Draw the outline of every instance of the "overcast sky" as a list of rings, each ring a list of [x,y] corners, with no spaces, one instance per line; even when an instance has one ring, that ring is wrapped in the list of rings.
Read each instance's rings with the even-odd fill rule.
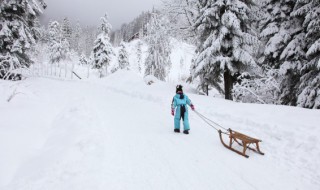
[[[48,6],[44,13],[41,20],[43,24],[47,24],[51,20],[61,20],[65,17],[68,17],[73,24],[78,20],[80,21],[81,25],[98,26],[100,22],[100,17],[102,17],[106,11],[108,13],[110,22],[114,29],[118,29],[123,23],[129,22],[136,17],[143,11],[151,10],[153,6],[159,7],[161,0],[45,0]]]

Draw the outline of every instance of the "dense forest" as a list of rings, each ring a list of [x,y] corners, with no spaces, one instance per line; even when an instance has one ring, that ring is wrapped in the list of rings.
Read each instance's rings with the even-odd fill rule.
[[[168,0],[162,3],[162,7],[142,13],[131,22],[122,25],[120,29],[113,29],[109,22],[107,14],[102,17],[100,26],[81,26],[79,22],[71,23],[68,17],[60,21],[52,21],[46,26],[41,26],[39,19],[46,7],[45,1],[39,0],[7,1],[1,1],[0,10],[0,78],[5,79],[16,79],[20,76],[13,71],[18,68],[26,68],[34,63],[33,57],[45,49],[50,59],[50,64],[55,64],[71,56],[78,56],[81,63],[88,65],[100,71],[102,78],[110,60],[110,56],[114,54],[114,47],[122,44],[121,57],[119,57],[119,68],[126,68],[127,63],[126,59],[127,53],[123,44],[137,38],[145,41],[148,45],[148,56],[145,61],[145,75],[153,75],[163,81],[171,64],[169,56],[170,52],[170,39],[174,38],[197,46],[190,72],[190,76],[187,81],[191,83],[197,82],[198,91],[207,94],[215,87],[227,99],[242,102],[288,105],[320,110],[320,0],[262,0],[257,2],[252,0]]]

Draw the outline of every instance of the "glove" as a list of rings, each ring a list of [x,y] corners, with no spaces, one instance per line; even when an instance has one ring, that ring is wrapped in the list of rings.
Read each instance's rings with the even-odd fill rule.
[[[174,109],[171,110],[171,115],[174,116]]]
[[[195,108],[193,104],[190,105],[192,106],[190,106],[193,111],[195,110]]]

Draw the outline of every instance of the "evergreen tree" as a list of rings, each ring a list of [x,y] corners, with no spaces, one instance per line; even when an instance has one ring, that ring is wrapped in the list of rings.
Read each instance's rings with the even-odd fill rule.
[[[160,18],[160,17],[157,13],[153,13],[152,16],[151,20],[148,26],[147,37],[147,41],[149,45],[148,53],[149,53],[148,57],[146,58],[145,65],[145,75],[152,75],[159,79],[160,80],[164,81],[166,76],[167,76],[168,70],[168,69],[171,65],[170,55],[171,51],[170,46],[170,42],[168,36],[167,37],[166,24],[167,24],[164,18]]]
[[[119,67],[118,66],[114,66],[111,70],[111,73],[114,73],[119,70]]]
[[[93,54],[94,68],[100,70],[100,77],[104,76],[103,75],[102,73],[103,73],[102,69],[105,69],[106,75],[108,72],[108,67],[111,61],[111,55],[114,55],[114,53],[112,45],[111,46],[109,35],[111,30],[111,26],[109,22],[108,21],[108,16],[106,13],[105,16],[101,18],[102,22],[100,30],[101,32],[98,36],[94,43]]]
[[[278,103],[287,105],[298,106],[309,108],[319,108],[320,102],[319,83],[320,79],[319,68],[316,66],[319,59],[319,50],[316,45],[319,38],[319,7],[320,1],[306,0],[279,0],[265,0],[261,2],[262,18],[259,22],[260,34],[260,38],[263,42],[261,48],[263,50],[259,56],[259,62],[265,71],[275,71],[271,79],[264,80],[265,77],[269,78],[268,72],[265,72],[264,76],[260,79],[247,80],[246,83],[250,82],[250,88],[245,89],[248,92],[254,92],[256,97],[260,94],[261,101],[268,93],[271,98],[273,94],[277,94],[278,98],[274,97],[275,101],[271,101],[271,103]],[[244,94],[238,87],[237,94]],[[264,102],[270,103],[269,99],[264,99]],[[246,84],[241,84],[242,90]],[[279,85],[273,84],[280,84],[278,88],[273,88]]]
[[[297,105],[302,107],[309,108],[320,109],[320,0],[298,0],[295,5],[294,10],[290,16],[303,20],[302,26],[304,30],[300,33],[301,39],[299,42],[300,44],[296,44],[297,46],[303,43],[305,48],[306,55],[306,59],[298,70],[297,73],[297,77],[295,77],[299,79],[298,85],[296,85],[297,91]]]
[[[129,70],[129,66],[128,53],[126,49],[126,46],[124,42],[121,42],[120,44],[120,48],[118,57],[119,67],[121,69],[125,69]]]
[[[280,61],[280,57],[282,53],[292,38],[292,36],[296,31],[297,25],[295,24],[296,20],[292,20],[290,16],[294,6],[294,0],[271,0],[269,1],[263,1],[261,8],[264,13],[262,18],[259,22],[260,34],[260,38],[264,43],[263,52],[261,57],[260,55],[260,63],[262,67],[272,67],[278,70],[283,62]]]
[[[308,59],[310,63],[318,67],[320,67],[320,18],[320,1],[318,0],[311,0],[303,1],[299,0],[301,1],[297,1],[296,9],[293,15],[298,17],[300,10],[310,10],[305,14],[304,19],[305,17],[303,25],[306,30],[306,35],[308,46],[307,54],[306,54]],[[303,5],[302,2],[306,2]]]
[[[69,43],[70,44],[71,44],[72,30],[72,28],[69,20],[66,16],[63,20],[62,27],[62,38],[67,40]]]
[[[169,26],[170,34],[174,36],[175,38],[182,39],[189,42],[193,43],[196,39],[196,34],[193,26],[197,17],[199,13],[199,10],[197,5],[198,1],[199,0],[165,0],[163,1],[164,7],[164,11],[165,13],[168,17],[170,21]]]
[[[137,55],[138,69],[139,73],[141,73],[142,67],[141,69],[142,55],[142,44],[140,40],[137,45]]]
[[[294,6],[294,1],[286,0],[272,0],[270,1],[262,1],[261,5],[261,9],[264,13],[262,18],[259,22],[260,36],[262,42],[262,47],[263,51],[259,57],[259,62],[262,67],[266,70],[273,69],[278,69],[280,74],[277,78],[281,84],[280,88],[281,90],[280,99],[283,104],[289,104],[289,102],[295,102],[296,93],[292,91],[294,91],[297,80],[294,74],[296,70],[293,65],[298,62],[292,63],[289,59],[293,60],[294,54],[296,54],[295,59],[305,57],[303,51],[297,51],[294,46],[299,45],[297,40],[291,41],[296,36],[297,32],[301,25],[299,21],[293,20],[290,16]],[[301,34],[300,37],[301,40]]]
[[[129,23],[127,23],[123,24],[119,30],[114,31],[114,32],[111,37],[111,42],[115,45],[119,45],[121,41],[125,41],[128,42],[134,35],[138,34],[140,39],[141,39],[145,36],[146,32],[146,27],[147,23],[149,23],[151,17],[151,13],[149,12],[142,12],[139,16]]]
[[[80,47],[80,52],[85,52],[85,54],[87,57],[91,57],[92,53],[92,51],[97,34],[98,33],[96,28],[94,27],[88,27],[88,26],[84,28],[82,35],[82,43]]]
[[[0,78],[4,78],[8,73],[11,70],[22,67],[29,67],[32,61],[28,54],[28,50],[33,46],[34,46],[39,37],[38,32],[39,28],[38,19],[39,15],[42,14],[42,9],[46,8],[45,3],[41,0],[26,0],[18,1],[2,0],[0,4]]]
[[[72,39],[73,43],[71,44],[73,44],[72,48],[77,52],[80,54],[81,53],[80,46],[80,40],[82,35],[82,31],[81,26],[79,22],[79,20],[76,24],[73,35],[73,41]]]
[[[252,9],[253,3],[249,0],[214,0],[210,1],[206,0],[200,0],[199,3],[200,12],[194,26],[199,36],[199,44],[197,50],[198,54],[192,67],[192,78],[200,77],[200,81],[199,88],[203,88],[206,86],[211,85],[219,88],[219,84],[222,79],[222,73],[223,75],[225,99],[233,99],[231,94],[233,86],[235,73],[247,71],[251,67],[256,67],[252,48],[258,41],[255,36],[255,32],[251,25],[252,21],[254,21],[254,17]]]
[[[88,61],[85,55],[83,54],[81,54],[79,61],[81,65],[88,65]]]
[[[281,104],[292,105],[296,105],[297,97],[297,85],[299,82],[299,70],[306,60],[305,50],[306,44],[304,38],[305,35],[302,26],[302,18],[292,17],[291,14],[295,5],[295,0],[272,0],[270,1],[263,1],[261,8],[265,14],[264,15],[259,23],[260,31],[261,29],[260,38],[264,43],[263,52],[259,59],[259,62],[262,67],[267,69],[279,69],[279,77],[277,77],[279,81],[281,93],[279,95],[279,101]]]
[[[69,45],[66,39],[64,38],[63,38],[60,24],[56,21],[54,21],[49,24],[49,53],[50,61],[53,65],[53,63],[58,63],[62,60],[66,59],[68,55],[68,51]]]

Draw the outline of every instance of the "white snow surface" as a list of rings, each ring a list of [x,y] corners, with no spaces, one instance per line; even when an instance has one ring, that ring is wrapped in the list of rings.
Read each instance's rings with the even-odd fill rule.
[[[225,127],[240,131],[254,137],[262,139],[261,148],[265,157],[248,150],[249,158],[245,158],[223,147],[216,131],[201,120],[194,112],[189,111],[191,130],[189,135],[173,133],[173,118],[170,114],[170,104],[175,91],[175,85],[158,81],[148,86],[141,76],[131,71],[119,71],[102,79],[95,78],[80,80],[61,80],[46,78],[31,78],[18,82],[0,81],[0,190],[120,190],[135,189],[210,190],[214,189],[233,190],[282,190],[286,189],[315,190],[320,188],[320,141],[318,137],[320,118],[319,110],[311,110],[293,107],[237,103],[215,98],[197,95],[191,87],[185,86],[185,91],[199,112]],[[9,102],[7,100],[15,90],[16,94]]]

